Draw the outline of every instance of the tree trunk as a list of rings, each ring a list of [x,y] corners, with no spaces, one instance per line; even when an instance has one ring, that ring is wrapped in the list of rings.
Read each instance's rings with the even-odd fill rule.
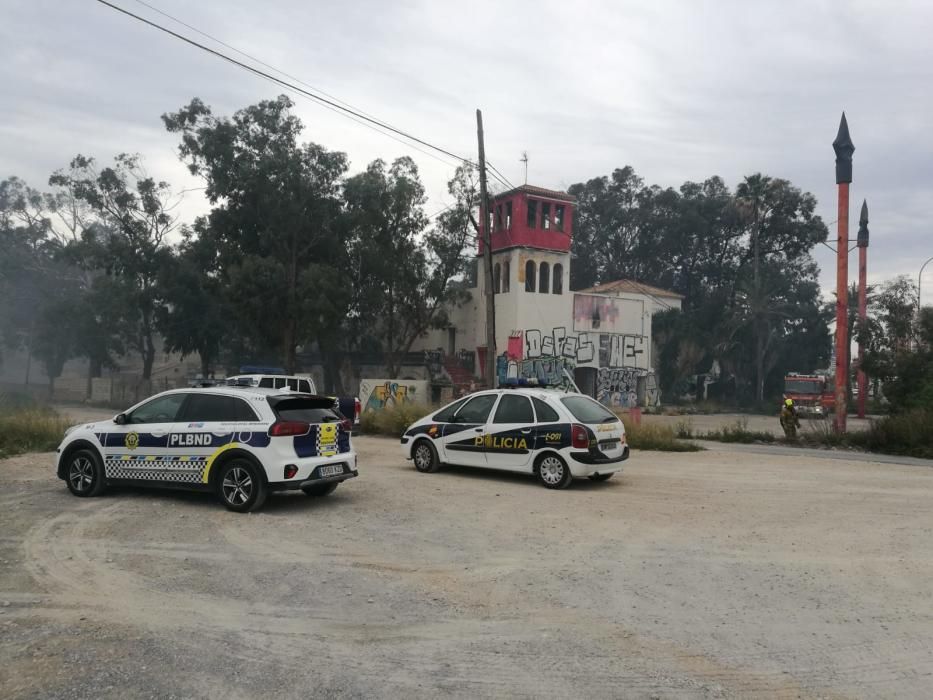
[[[283,334],[283,362],[286,373],[290,374],[294,374],[297,362],[296,357],[295,324],[291,319],[285,323]]]
[[[759,327],[756,334],[756,399],[759,403],[763,403],[764,371],[764,354],[763,341]]]
[[[199,353],[201,364],[201,374],[202,378],[207,378],[210,373],[210,357],[205,353]]]
[[[150,381],[153,367],[155,358],[155,349],[151,331],[145,335],[145,343],[143,355],[143,380]]]

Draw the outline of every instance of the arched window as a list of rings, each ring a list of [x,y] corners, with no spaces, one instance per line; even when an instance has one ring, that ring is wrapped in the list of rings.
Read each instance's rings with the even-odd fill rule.
[[[536,292],[536,266],[533,260],[526,261],[525,270],[525,292]]]
[[[508,293],[510,290],[510,261],[507,260],[502,263],[502,293]]]
[[[501,273],[500,264],[496,263],[494,266],[493,278],[494,280],[494,293],[496,294],[500,293],[500,285]]]
[[[550,281],[550,268],[548,263],[544,262],[540,263],[539,278],[539,293],[548,293]]]
[[[553,268],[553,275],[552,294],[562,294],[562,283],[563,269],[561,263],[556,263]]]

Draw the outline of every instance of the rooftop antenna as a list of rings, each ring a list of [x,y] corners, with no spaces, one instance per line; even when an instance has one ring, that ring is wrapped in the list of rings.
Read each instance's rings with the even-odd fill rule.
[[[524,163],[524,169],[525,173],[524,184],[528,185],[527,184],[528,176],[528,156],[527,151],[522,151],[522,157],[519,161]]]

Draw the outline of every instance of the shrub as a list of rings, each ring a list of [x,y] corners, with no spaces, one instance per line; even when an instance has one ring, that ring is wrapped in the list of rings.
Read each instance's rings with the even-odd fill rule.
[[[769,432],[761,431],[752,431],[748,429],[748,419],[743,417],[739,419],[731,426],[725,426],[719,429],[707,432],[703,437],[705,439],[730,443],[742,443],[746,444],[759,442],[772,443],[775,441],[775,436]]]
[[[0,457],[7,457],[27,452],[54,450],[61,441],[65,430],[71,424],[51,409],[28,408],[0,412]]]
[[[634,449],[677,452],[688,452],[699,451],[703,448],[692,442],[680,440],[674,429],[669,426],[643,424],[637,426],[631,423],[626,416],[623,420],[625,427],[627,441],[630,447]]]
[[[421,404],[403,403],[377,411],[367,411],[362,414],[360,420],[361,431],[368,434],[379,434],[394,437],[400,437],[411,424],[437,409]]]
[[[848,444],[871,451],[933,459],[933,410],[925,409],[916,409],[904,413],[888,416],[871,423],[868,431],[858,431],[845,435]]]

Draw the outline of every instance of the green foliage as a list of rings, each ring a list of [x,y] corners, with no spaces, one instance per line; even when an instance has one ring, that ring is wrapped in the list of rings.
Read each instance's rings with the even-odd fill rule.
[[[360,426],[363,433],[368,434],[377,434],[397,438],[403,434],[407,428],[422,417],[439,409],[439,407],[433,407],[419,404],[401,403],[377,411],[373,410],[363,412],[360,418]]]
[[[809,252],[828,235],[827,228],[815,213],[816,199],[786,181],[757,174],[745,178],[733,194],[718,176],[701,183],[687,182],[678,190],[646,186],[630,166],[568,188],[578,199],[572,255],[572,277],[576,289],[620,278],[643,280],[683,293],[686,313],[671,311],[653,316],[653,332],[662,394],[671,397],[689,393],[691,376],[708,372],[717,362],[730,398],[761,401],[766,394],[778,392],[785,371],[808,371],[828,364],[829,344],[827,318],[820,307],[816,265]]]
[[[70,423],[49,408],[28,408],[4,409],[0,403],[0,458],[8,457],[28,452],[46,452],[56,449]]]

